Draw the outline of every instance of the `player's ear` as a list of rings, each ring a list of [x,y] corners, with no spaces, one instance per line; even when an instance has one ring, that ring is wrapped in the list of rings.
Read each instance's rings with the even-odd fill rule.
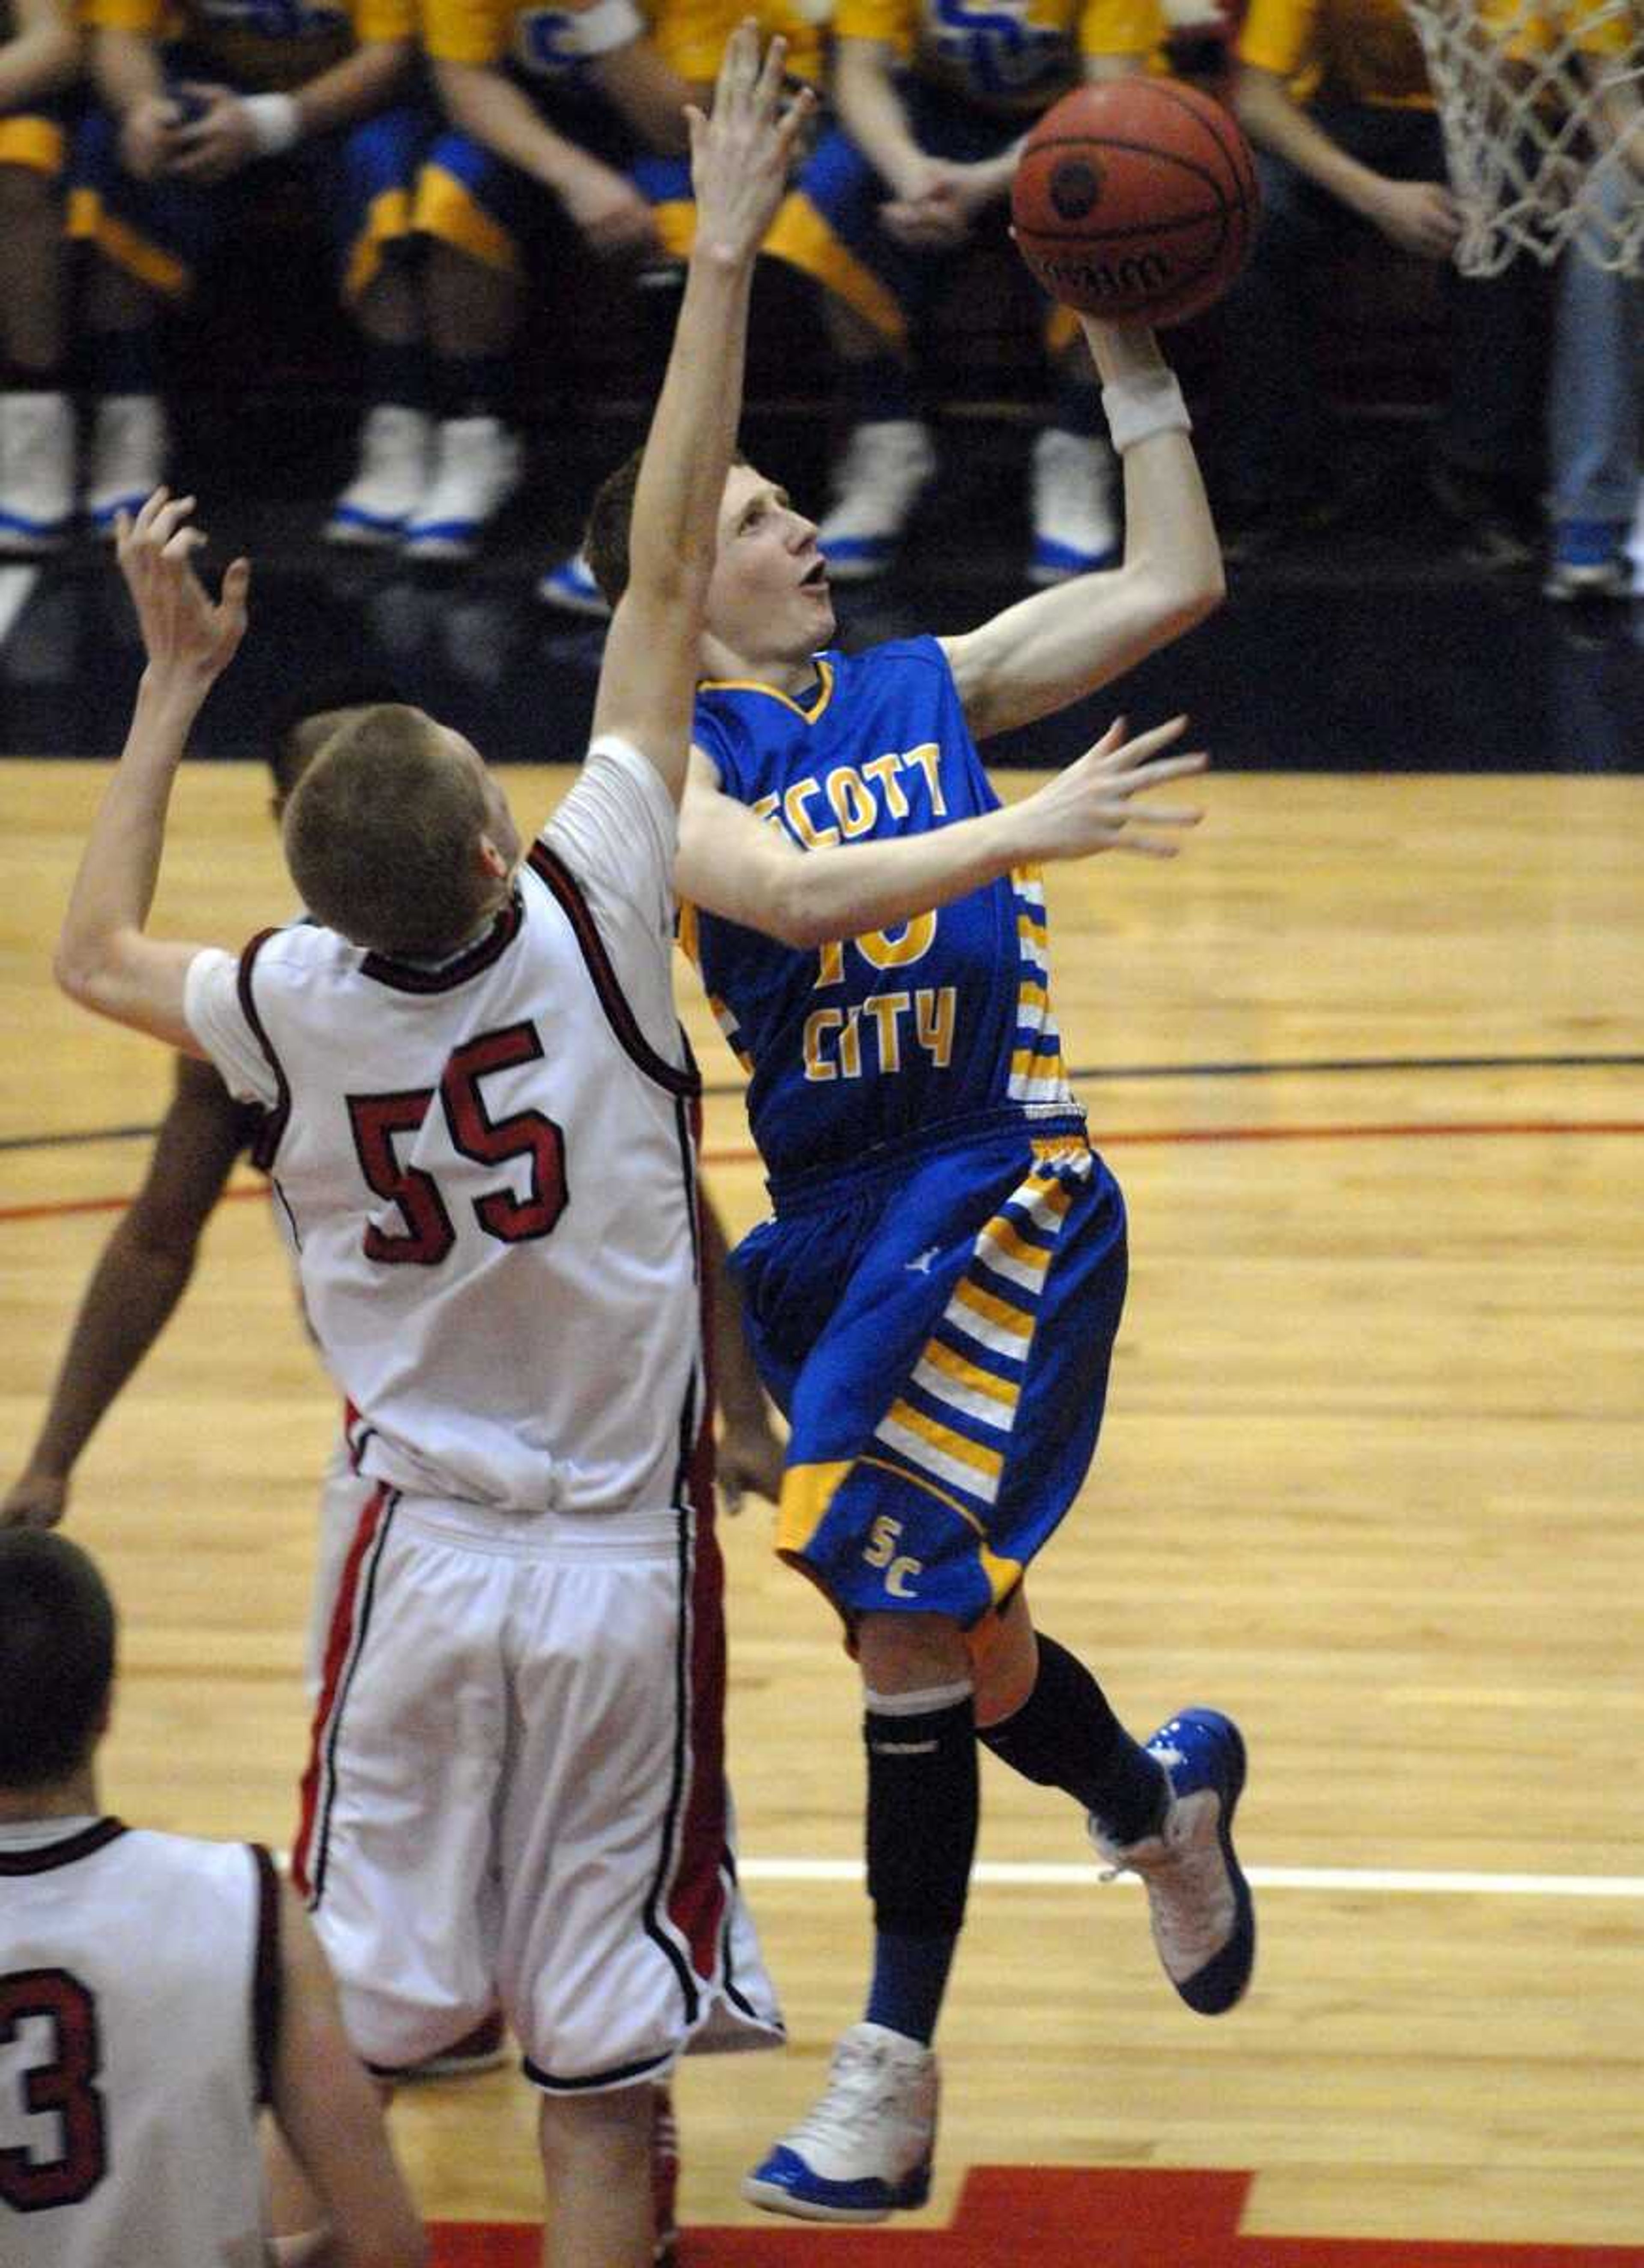
[[[505,858],[488,834],[483,832],[479,836],[476,854],[480,870],[489,880],[505,880],[511,871],[511,862]]]

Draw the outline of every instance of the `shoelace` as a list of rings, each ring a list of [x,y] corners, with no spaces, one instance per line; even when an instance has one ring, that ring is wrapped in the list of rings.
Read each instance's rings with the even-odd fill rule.
[[[894,2098],[894,2081],[884,2049],[848,2042],[837,2051],[824,2096],[785,2139],[791,2147],[808,2143],[836,2146],[858,2143],[874,2131],[888,2098]]]

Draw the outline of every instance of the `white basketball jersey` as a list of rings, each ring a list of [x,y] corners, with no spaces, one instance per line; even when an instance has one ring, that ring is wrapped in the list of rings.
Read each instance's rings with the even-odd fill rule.
[[[262,2268],[265,2254],[256,2118],[273,2053],[278,2012],[277,1887],[268,1856],[251,1848],[129,1830],[106,1819],[41,1844],[0,1839],[0,2258],[7,2268]]]
[[[670,1004],[672,807],[652,770],[619,744],[604,744],[520,871],[511,904],[467,952],[436,968],[392,961],[308,923],[270,933],[247,948],[238,970],[238,1009],[265,1062],[271,1112],[261,1152],[300,1270],[303,1301],[329,1371],[361,1416],[359,1469],[404,1491],[519,1511],[600,1511],[675,1503],[701,1414],[694,1138],[697,1078],[669,1005],[666,1038],[657,1032],[656,1000]],[[191,971],[189,1019],[238,1092],[245,1067],[222,1048],[226,1015]],[[651,1005],[648,1035],[630,993]]]

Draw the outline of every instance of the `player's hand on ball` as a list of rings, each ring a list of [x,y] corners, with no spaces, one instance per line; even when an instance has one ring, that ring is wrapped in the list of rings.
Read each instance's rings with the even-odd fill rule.
[[[1180,846],[1170,834],[1197,825],[1204,814],[1196,807],[1147,803],[1138,807],[1136,800],[1175,781],[1204,772],[1210,760],[1203,749],[1167,755],[1185,732],[1188,721],[1184,714],[1129,739],[1124,718],[1118,718],[1092,747],[1020,807],[1031,819],[1039,858],[1067,858],[1114,850],[1154,858],[1175,857]]]
[[[133,519],[122,512],[116,518],[116,557],[137,615],[151,672],[168,688],[203,690],[223,672],[237,651],[246,628],[250,567],[245,557],[236,559],[225,572],[220,599],[213,601],[198,578],[192,559],[208,538],[192,524],[193,497],[173,498],[163,487],[151,493]]]

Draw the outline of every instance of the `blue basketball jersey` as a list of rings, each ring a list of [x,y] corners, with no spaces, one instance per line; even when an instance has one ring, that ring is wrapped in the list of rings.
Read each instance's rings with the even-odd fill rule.
[[[710,915],[687,916],[682,928],[722,1028],[750,1074],[748,1104],[752,1131],[774,1184],[816,1167],[849,1167],[909,1138],[955,1130],[964,1121],[1015,1114],[1036,1122],[1075,1111],[1048,1001],[1048,940],[1043,890],[1036,870],[1024,869],[889,931],[801,951]],[[859,655],[819,654],[816,686],[801,700],[750,682],[708,683],[698,691],[694,737],[716,766],[725,791],[786,832],[801,850],[927,831],[998,807],[939,641],[927,637],[885,644]]]

